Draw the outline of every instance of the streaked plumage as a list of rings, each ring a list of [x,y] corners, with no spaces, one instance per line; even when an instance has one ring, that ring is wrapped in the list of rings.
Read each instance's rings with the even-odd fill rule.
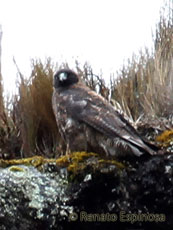
[[[102,153],[108,156],[121,156],[132,153],[138,156],[142,155],[145,152],[153,155],[155,153],[149,146],[140,136],[137,132],[123,116],[114,109],[110,103],[101,96],[87,87],[79,81],[79,78],[75,72],[67,69],[62,69],[55,74],[54,79],[54,91],[52,101],[58,127],[64,140],[67,145],[67,151],[84,151]]]

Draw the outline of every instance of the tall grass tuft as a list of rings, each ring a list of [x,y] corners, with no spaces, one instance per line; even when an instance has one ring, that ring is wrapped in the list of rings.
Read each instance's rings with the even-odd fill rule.
[[[6,98],[6,106],[3,96],[4,92],[3,91],[3,86],[1,70],[1,44],[2,34],[1,25],[0,27],[0,157],[4,157],[9,158],[17,156],[20,152],[20,148],[21,144],[18,134],[19,129],[18,128],[15,123],[14,117],[13,102]],[[9,105],[10,103],[10,107]]]
[[[22,142],[22,154],[29,156],[35,154],[42,154],[48,156],[53,156],[55,153],[59,135],[54,116],[52,108],[51,100],[53,88],[52,86],[53,76],[53,66],[50,59],[47,59],[44,65],[40,60],[32,61],[32,72],[30,77],[27,81],[20,73],[19,92],[19,99],[15,101],[16,106],[15,107],[17,122],[20,130]]]
[[[2,117],[4,109],[3,94],[3,88],[2,81],[1,66],[1,54],[2,50],[1,45],[2,35],[1,24],[0,27],[0,118]],[[1,122],[1,119],[0,120]]]
[[[142,114],[146,116],[153,117],[162,117],[160,116],[168,117],[172,115],[173,105],[173,38],[173,9],[169,5],[168,14],[165,18],[163,11],[160,17],[160,21],[157,26],[155,34],[154,42],[155,48],[152,54],[146,48],[144,52],[140,52],[139,56],[135,56],[129,61],[127,66],[123,66],[123,67],[118,73],[117,82],[114,82],[112,93],[112,97],[119,102],[124,111],[135,120]]]

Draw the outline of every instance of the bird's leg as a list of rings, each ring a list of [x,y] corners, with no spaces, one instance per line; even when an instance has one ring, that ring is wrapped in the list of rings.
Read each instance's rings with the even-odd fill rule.
[[[69,163],[70,161],[70,155],[71,153],[70,146],[69,142],[67,142],[66,148],[66,152],[65,155],[67,156]]]
[[[106,154],[107,158],[109,156],[109,152],[105,144],[103,143],[100,144],[100,145]]]
[[[66,148],[66,155],[70,155],[71,153],[69,146],[69,142],[68,141]]]
[[[85,141],[84,146],[84,150],[86,153],[88,149],[87,145],[88,147],[87,141],[88,143],[87,139],[88,141],[88,134],[86,128],[87,127],[84,127]]]

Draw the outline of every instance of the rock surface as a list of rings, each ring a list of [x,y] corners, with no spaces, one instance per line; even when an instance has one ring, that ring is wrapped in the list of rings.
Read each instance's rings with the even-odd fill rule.
[[[23,161],[0,161],[0,230],[31,230],[40,229],[45,230],[54,229],[58,230],[75,229],[80,229],[84,230],[91,229],[142,229],[155,229],[160,230],[162,229],[173,230],[173,155],[155,156],[149,159],[140,161],[132,167],[127,166],[112,160],[101,159],[95,154],[81,155],[84,156],[79,159],[80,152],[72,157],[63,157],[57,160],[44,160],[40,156],[41,163],[33,165],[34,160],[28,164]]]

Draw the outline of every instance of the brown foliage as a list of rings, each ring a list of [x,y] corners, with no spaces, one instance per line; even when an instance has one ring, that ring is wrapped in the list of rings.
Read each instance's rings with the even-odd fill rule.
[[[118,72],[118,82],[114,85],[112,94],[113,98],[119,102],[125,112],[135,120],[142,114],[146,116],[154,117],[159,117],[163,116],[167,117],[172,116],[173,104],[173,38],[173,10],[169,9],[169,14],[167,18],[163,17],[164,14],[162,13],[160,20],[156,29],[156,37],[154,41],[155,46],[155,50],[151,55],[146,48],[145,52],[141,52],[139,56],[133,56],[132,60]]]
[[[52,86],[53,76],[53,67],[49,58],[44,65],[41,61],[32,61],[32,70],[31,77],[27,81],[21,74],[21,79],[19,85],[19,98],[16,102],[16,107],[15,105],[16,113],[16,117],[20,131],[21,135],[22,143],[22,151],[25,155],[29,156],[35,154],[54,155],[56,146],[58,139],[58,130],[56,124],[55,119],[52,108],[51,100],[53,88]]]
[[[163,11],[155,33],[154,43],[155,49],[151,55],[147,48],[137,56],[134,55],[127,65],[122,68],[115,76],[110,78],[110,87],[107,86],[101,74],[99,76],[94,74],[93,70],[89,64],[85,63],[82,69],[77,60],[75,70],[79,74],[88,87],[96,91],[106,98],[110,100],[113,105],[118,109],[122,109],[127,115],[135,121],[141,116],[149,118],[148,120],[159,118],[164,116],[166,119],[172,117],[173,103],[173,14],[173,10],[169,5],[168,10],[168,14],[165,18]],[[30,78],[24,78],[18,69],[20,80],[18,83],[19,92],[10,103],[10,107],[4,105],[3,97],[2,80],[0,75],[0,153],[7,153],[8,157],[17,157],[30,156],[36,154],[40,154],[51,157],[64,153],[64,143],[60,136],[52,109],[51,99],[53,90],[52,83],[55,68],[50,59],[47,59],[44,65],[40,60],[32,61],[32,72]],[[68,63],[62,63],[60,67],[69,68]]]

